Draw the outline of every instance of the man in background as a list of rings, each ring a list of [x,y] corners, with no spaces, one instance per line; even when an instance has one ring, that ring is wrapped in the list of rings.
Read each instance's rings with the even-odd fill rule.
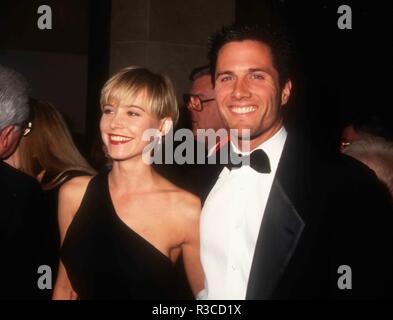
[[[201,129],[205,130],[212,129],[216,131],[220,129],[224,128],[224,124],[220,116],[215,98],[211,80],[210,70],[208,65],[199,67],[193,69],[190,75],[190,79],[192,83],[189,93],[184,95],[184,101],[190,115],[192,126],[192,130],[195,137],[197,136],[197,130]]]
[[[15,71],[4,67],[0,65],[0,251],[2,259],[0,266],[1,282],[0,299],[38,299],[38,289],[37,285],[38,275],[40,244],[41,189],[37,181],[7,164],[5,160],[13,154],[23,136],[28,133],[27,123],[29,118],[28,95],[28,88],[25,79]]]
[[[206,161],[209,153],[209,143],[208,136],[210,133],[214,140],[214,134],[220,130],[225,130],[224,124],[219,113],[212,86],[210,69],[208,65],[204,65],[193,69],[190,74],[189,78],[192,83],[189,92],[183,95],[184,105],[187,109],[182,111],[188,112],[188,116],[191,121],[191,126],[194,137],[194,143],[193,147],[194,153],[193,163],[177,165],[178,164],[167,164],[154,166],[159,172],[174,183],[187,190],[195,194],[203,194],[207,192],[210,186],[206,184],[207,177],[198,170],[199,166],[205,164],[197,164],[198,159],[197,152],[205,152],[198,158]],[[183,142],[173,141],[174,149]],[[215,146],[218,141],[216,138],[211,146]],[[200,129],[199,137],[197,134]]]

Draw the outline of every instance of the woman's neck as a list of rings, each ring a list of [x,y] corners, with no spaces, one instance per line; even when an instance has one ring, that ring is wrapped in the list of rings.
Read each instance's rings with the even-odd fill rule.
[[[151,190],[154,185],[155,177],[156,176],[154,171],[150,165],[143,162],[141,158],[139,158],[120,161],[113,161],[112,169],[109,174],[109,178],[112,186],[118,190],[126,190],[127,192],[131,192],[136,190],[141,191]]]

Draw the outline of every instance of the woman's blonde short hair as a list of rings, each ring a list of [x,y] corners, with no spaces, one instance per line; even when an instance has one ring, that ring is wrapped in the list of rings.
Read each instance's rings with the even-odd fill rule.
[[[175,125],[179,116],[179,111],[174,87],[170,79],[163,75],[154,73],[145,68],[132,66],[124,68],[111,77],[104,85],[101,92],[100,104],[102,109],[106,105],[132,105],[139,94],[143,94],[145,98],[145,105],[141,107],[146,108],[148,113],[155,115],[158,119],[162,119],[166,117],[170,117]]]

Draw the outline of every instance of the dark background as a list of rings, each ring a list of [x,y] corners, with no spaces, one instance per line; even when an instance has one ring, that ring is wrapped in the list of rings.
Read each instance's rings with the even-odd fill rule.
[[[391,125],[392,114],[390,96],[392,85],[392,19],[388,1],[340,1],[236,0],[194,0],[194,5],[200,11],[190,22],[197,32],[199,27],[204,33],[214,32],[219,22],[218,16],[227,4],[234,16],[227,14],[225,21],[232,19],[238,22],[267,22],[281,27],[285,26],[292,41],[294,54],[293,73],[294,90],[288,109],[290,115],[295,115],[297,125],[309,132],[317,145],[335,150],[341,126],[349,119],[364,114],[379,114]],[[116,55],[111,56],[111,25],[113,27],[113,8],[124,11],[123,21],[128,21],[136,11],[131,9],[133,4],[141,8],[148,2],[148,9],[159,2],[153,0],[109,1],[76,0],[40,1],[2,0],[0,4],[0,63],[11,67],[26,75],[32,84],[34,96],[54,103],[65,115],[80,146],[87,154],[94,140],[97,130],[99,113],[98,102],[101,87],[110,74],[110,66],[116,63]],[[36,26],[38,5],[51,5],[53,17],[53,30],[41,31]],[[340,30],[337,26],[338,16],[337,9],[342,3],[352,7],[352,30]],[[176,29],[176,23],[183,23],[181,19],[177,22],[164,15],[155,14],[161,10],[155,9],[150,17],[161,20],[161,25],[171,25],[171,35]],[[175,16],[184,17],[180,11],[180,2],[176,0],[159,1],[161,7],[164,3]],[[185,64],[176,69],[177,74],[182,73],[185,79],[194,65]],[[187,85],[181,81],[177,81],[179,96]],[[211,12],[210,25],[207,31],[203,16],[208,17]],[[168,69],[169,74],[173,66],[162,64],[159,71]],[[154,46],[160,41],[155,40],[150,50],[159,50]],[[204,46],[195,46],[199,51],[204,52]],[[187,10],[189,4],[181,9]],[[127,10],[131,13],[128,19]]]

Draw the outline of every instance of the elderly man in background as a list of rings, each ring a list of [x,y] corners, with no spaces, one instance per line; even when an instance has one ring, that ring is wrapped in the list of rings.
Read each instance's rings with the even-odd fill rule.
[[[194,68],[191,73],[189,78],[192,82],[192,84],[188,94],[184,94],[184,102],[190,114],[192,126],[192,130],[195,137],[197,134],[197,130],[201,129],[205,130],[212,129],[216,131],[225,127],[219,113],[217,104],[215,100],[213,86],[212,86],[210,70],[208,65],[200,67]]]
[[[41,199],[41,190],[37,181],[14,168],[5,162],[14,152],[23,136],[28,133],[27,126],[29,117],[28,96],[28,88],[25,79],[15,71],[4,67],[0,65],[0,209],[0,249],[2,260],[0,267],[0,274],[2,275],[0,299],[33,299],[38,298],[37,280],[39,276],[37,272],[39,265],[39,235]]]
[[[378,136],[367,135],[369,136],[355,141],[347,146],[342,152],[360,161],[373,170],[378,178],[387,188],[390,194],[393,204],[393,142]]]

